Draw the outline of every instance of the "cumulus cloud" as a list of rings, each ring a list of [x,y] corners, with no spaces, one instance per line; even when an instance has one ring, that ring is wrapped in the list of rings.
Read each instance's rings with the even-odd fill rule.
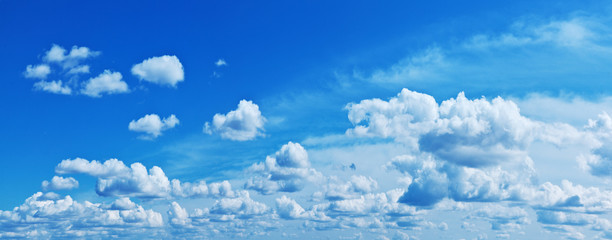
[[[362,194],[366,193],[370,193],[378,188],[378,182],[371,177],[367,177],[362,175],[352,175],[349,181],[343,183],[338,181],[337,177],[331,177],[328,179],[329,183],[324,186],[324,194],[326,199],[331,200],[338,200],[358,197]]]
[[[82,94],[92,97],[100,97],[104,94],[112,94],[125,93],[129,92],[128,86],[126,82],[122,81],[122,77],[121,73],[117,72],[111,72],[110,70],[106,70],[96,77],[90,79],[84,83],[84,88],[80,90]]]
[[[102,204],[85,201],[81,203],[74,200],[69,196],[55,199],[45,199],[43,193],[39,192],[26,199],[24,203],[10,211],[0,211],[0,237],[4,238],[27,237],[34,237],[28,234],[32,231],[39,231],[36,237],[51,238],[78,238],[99,237],[103,235],[113,235],[126,237],[145,233],[141,228],[146,228],[153,231],[163,225],[163,219],[161,214],[150,209],[146,210],[141,206],[135,206],[128,210],[116,210],[103,208]]]
[[[539,140],[557,143],[578,139],[578,131],[566,124],[545,124],[541,122],[531,120],[521,115],[519,109],[515,103],[498,97],[490,101],[484,98],[472,100],[467,99],[463,93],[459,93],[457,97],[445,100],[439,106],[432,96],[403,89],[399,94],[388,101],[377,99],[371,99],[363,100],[359,103],[352,103],[345,106],[349,111],[349,120],[356,126],[346,132],[350,135],[376,137],[393,138],[401,142],[405,142],[422,151],[431,153],[438,158],[457,165],[479,168],[507,163],[520,162],[526,161],[527,155],[526,148],[535,140]]]
[[[40,81],[35,83],[33,88],[40,91],[44,91],[57,94],[67,95],[71,95],[72,93],[72,89],[64,84],[63,84],[61,80],[55,81]]]
[[[49,65],[45,64],[34,65],[29,65],[26,67],[26,71],[23,73],[26,78],[34,78],[45,79],[51,72]]]
[[[289,142],[283,146],[277,151],[274,157],[268,156],[265,162],[255,163],[248,170],[258,175],[249,179],[245,185],[245,189],[252,189],[264,194],[271,194],[279,191],[284,192],[293,192],[301,190],[306,181],[316,181],[322,179],[322,174],[313,168],[309,168],[310,164],[306,150],[298,143]]]
[[[219,134],[222,138],[237,141],[245,141],[254,139],[258,136],[263,136],[264,126],[266,119],[262,116],[258,106],[251,101],[241,100],[238,105],[238,108],[226,114],[215,114],[213,118],[212,125],[208,122],[205,123],[204,132],[210,134],[215,133]]]
[[[179,119],[173,114],[161,120],[157,114],[148,114],[143,117],[137,120],[133,120],[129,123],[128,128],[130,131],[141,132],[148,134],[140,136],[145,139],[152,139],[156,138],[161,135],[163,131],[173,128],[179,124]]]
[[[131,70],[132,74],[136,76],[141,80],[142,80],[161,85],[166,85],[174,87],[180,82],[184,80],[184,74],[183,67],[179,60],[176,56],[165,55],[158,57],[152,57],[147,59],[140,63],[133,66]]]
[[[128,167],[123,162],[116,159],[110,159],[102,163],[95,160],[90,161],[80,158],[72,159],[68,159],[61,161],[56,167],[55,172],[58,174],[86,174],[97,178],[96,189],[96,193],[101,196],[136,197],[145,199],[166,198],[221,197],[234,197],[235,195],[230,183],[226,181],[212,183],[208,184],[204,181],[192,183],[182,183],[177,179],[169,180],[161,168],[156,166],[151,167],[148,171],[142,163],[137,162],[132,164]]]
[[[77,188],[79,184],[77,180],[71,177],[65,178],[58,176],[54,176],[51,181],[47,181],[47,180],[43,181],[41,185],[43,189],[43,190],[47,191],[48,190],[67,190],[75,188]]]
[[[598,141],[589,154],[581,154],[577,159],[582,169],[586,170],[594,176],[612,178],[612,118],[605,112],[599,114],[596,120],[589,119],[589,123],[585,126],[585,130],[594,136],[594,138]]]
[[[65,69],[70,69],[78,65],[80,61],[84,60],[91,57],[95,57],[101,54],[97,51],[93,51],[86,47],[73,46],[70,51],[66,54],[67,50],[57,44],[53,44],[50,50],[49,49],[43,57],[43,61],[50,63],[56,63],[61,65]]]
[[[295,219],[308,218],[309,216],[307,212],[294,200],[284,195],[280,198],[276,198],[276,207],[278,215],[282,218],[289,219]]]

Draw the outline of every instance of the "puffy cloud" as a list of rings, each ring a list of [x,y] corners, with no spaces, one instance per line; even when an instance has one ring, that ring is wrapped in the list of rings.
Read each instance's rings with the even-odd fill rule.
[[[314,169],[308,167],[310,164],[306,150],[298,143],[289,142],[282,146],[280,150],[276,153],[274,157],[268,156],[265,162],[253,164],[248,170],[259,175],[249,179],[245,185],[245,189],[252,189],[264,194],[271,194],[279,191],[284,192],[294,192],[302,189],[305,181],[316,181],[322,179],[322,174]]]
[[[378,188],[378,182],[372,178],[360,175],[352,175],[350,180],[345,183],[337,183],[338,179],[335,177],[331,177],[328,179],[329,183],[324,187],[325,193],[325,198],[331,200],[338,200],[358,197],[361,194],[374,192],[373,191]]]
[[[405,175],[409,180],[403,180],[409,183],[407,192],[398,200],[403,203],[419,206],[431,206],[446,198],[450,198],[456,201],[471,202],[492,202],[520,198],[526,189],[532,189],[532,180],[535,173],[530,161],[525,162],[511,167],[510,171],[497,167],[483,169],[452,165],[435,159],[426,154],[419,157],[404,155],[396,157],[384,166],[389,170],[397,170]]]
[[[589,119],[589,123],[585,127],[586,131],[594,136],[594,138],[598,140],[598,144],[595,144],[594,147],[589,154],[583,154],[578,156],[577,160],[581,167],[583,169],[595,176],[612,178],[612,118],[604,111],[603,113],[599,114],[596,120]]]
[[[132,196],[144,198],[157,198],[168,197],[168,193],[170,192],[170,182],[164,173],[162,169],[156,166],[152,167],[148,172],[144,165],[140,163],[133,163],[130,167],[127,175],[123,176],[115,176],[108,178],[99,178],[96,185],[96,194],[103,196]]]
[[[227,64],[227,62],[223,59],[218,59],[215,63],[215,64],[217,67],[226,66]]]
[[[612,211],[612,191],[606,190],[602,190],[596,187],[585,187],[581,185],[577,185],[567,180],[563,180],[560,185],[556,185],[549,182],[542,184],[537,188],[525,189],[521,194],[522,199],[527,201],[533,206],[537,208],[553,210],[561,210],[588,213],[603,212]]]
[[[359,104],[351,103],[346,107],[349,111],[349,119],[356,127],[347,131],[348,134],[363,136],[391,137],[401,141],[412,143],[422,151],[430,152],[439,158],[460,165],[474,167],[479,167],[495,165],[506,162],[524,161],[527,156],[525,149],[536,137],[546,138],[551,130],[541,130],[543,124],[528,119],[520,115],[519,109],[513,102],[497,97],[490,102],[484,98],[469,101],[462,92],[454,99],[450,99],[442,102],[439,106],[431,96],[404,89],[396,96],[388,101],[377,99],[362,100]],[[367,125],[357,125],[363,122]]]
[[[138,77],[139,79],[161,85],[168,85],[174,87],[180,82],[184,80],[184,74],[183,67],[179,60],[176,56],[165,55],[158,57],[152,57],[143,61],[143,62],[134,65],[131,70],[132,74]]]
[[[32,237],[25,233],[35,230],[39,232],[38,238],[75,238],[109,236],[113,235],[126,237],[151,234],[151,231],[163,225],[163,219],[161,214],[152,210],[146,210],[140,205],[128,210],[116,210],[104,208],[102,204],[96,204],[86,201],[82,203],[73,200],[70,196],[54,199],[45,199],[43,193],[39,192],[28,198],[22,205],[10,211],[0,211],[0,237]],[[150,232],[139,230],[143,228],[148,228]]]
[[[220,215],[219,221],[227,218],[232,219],[235,217],[242,218],[249,218],[266,213],[269,209],[265,204],[252,200],[249,195],[248,191],[238,191],[237,197],[231,198],[224,198],[217,200],[213,206],[210,210],[210,213]]]
[[[101,94],[110,94],[125,93],[129,92],[128,86],[126,82],[122,81],[122,77],[121,73],[117,72],[111,72],[110,70],[106,70],[96,77],[90,79],[84,83],[84,87],[81,91],[81,93],[91,97],[101,97]]]
[[[308,218],[309,216],[307,212],[294,200],[284,195],[280,198],[276,198],[276,204],[277,212],[281,218],[290,219],[295,219]]]
[[[96,177],[106,177],[119,176],[128,174],[130,170],[123,162],[116,159],[110,159],[102,163],[95,160],[89,161],[85,159],[80,158],[76,158],[73,160],[67,159],[62,161],[56,166],[55,171],[58,174],[76,174],[81,173],[90,175]]]
[[[33,88],[40,91],[44,91],[53,93],[58,94],[69,95],[72,93],[72,89],[69,87],[63,84],[61,80],[55,81],[40,81],[35,83]]]
[[[48,76],[47,75],[51,73],[51,70],[48,64],[40,64],[38,65],[34,65],[36,66],[29,65],[26,67],[26,71],[23,73],[26,78],[35,78],[44,79]]]
[[[47,181],[47,180],[43,181],[41,185],[43,189],[43,190],[47,191],[48,190],[67,190],[75,188],[77,188],[79,184],[77,180],[71,177],[65,178],[58,176],[54,176],[51,181]]]
[[[173,202],[172,201],[170,211],[169,209],[168,214],[170,221],[170,223],[174,225],[185,225],[189,224],[190,220],[189,215],[185,209],[180,206],[177,202]]]
[[[234,197],[235,194],[228,181],[217,182],[208,184],[204,181],[200,181],[195,183],[182,183],[176,179],[169,180],[161,168],[154,166],[147,171],[144,165],[138,162],[132,164],[128,167],[123,162],[116,159],[110,159],[102,163],[95,160],[89,161],[85,159],[77,158],[73,160],[68,159],[60,162],[56,167],[55,171],[59,174],[87,174],[97,178],[96,189],[96,193],[101,196],[125,196],[142,198],[146,199],[157,198],[169,198],[174,197],[181,198],[204,197]]]
[[[97,51],[93,51],[86,47],[73,46],[68,54],[66,54],[66,49],[58,45],[53,44],[50,50],[48,50],[43,58],[44,61],[51,63],[56,63],[61,65],[64,69],[71,68],[78,65],[80,61],[92,57],[98,56],[101,53]]]
[[[212,125],[208,122],[205,123],[204,132],[209,134],[218,133],[222,138],[237,141],[245,141],[254,139],[258,136],[263,136],[264,126],[266,119],[262,116],[258,106],[251,101],[241,100],[238,105],[238,108],[224,115],[222,114],[215,114],[213,118]]]
[[[179,124],[179,119],[173,114],[166,118],[162,119],[156,114],[148,114],[143,117],[137,120],[133,120],[129,123],[128,128],[129,130],[137,132],[143,132],[149,135],[141,136],[145,139],[152,139],[156,138],[161,135],[163,131],[173,128]]]
[[[121,197],[123,198],[119,198],[114,201],[113,202],[110,208],[110,209],[115,210],[127,210],[134,209],[138,206],[127,197]]]

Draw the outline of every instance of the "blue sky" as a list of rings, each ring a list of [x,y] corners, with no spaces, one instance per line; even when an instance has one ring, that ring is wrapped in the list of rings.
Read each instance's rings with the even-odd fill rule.
[[[516,1],[509,3],[486,1],[453,2],[439,1],[334,2],[324,1],[292,2],[151,2],[0,1],[0,49],[3,53],[1,87],[0,150],[0,238],[172,238],[327,239],[612,239],[612,117],[612,69],[612,6],[602,1]]]

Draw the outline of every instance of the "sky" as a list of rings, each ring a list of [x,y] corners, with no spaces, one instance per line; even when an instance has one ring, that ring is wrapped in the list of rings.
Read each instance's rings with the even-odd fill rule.
[[[0,239],[233,239],[612,239],[612,42],[612,5],[604,1],[382,1],[184,1],[127,1],[0,1],[0,83],[0,145]]]

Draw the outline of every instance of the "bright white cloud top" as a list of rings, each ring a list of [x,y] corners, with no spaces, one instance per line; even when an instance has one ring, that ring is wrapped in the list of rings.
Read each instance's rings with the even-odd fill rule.
[[[57,94],[69,95],[72,94],[72,89],[64,84],[63,84],[61,80],[55,81],[46,81],[42,80],[40,81],[35,83],[33,88],[40,91],[44,91],[52,93]]]
[[[122,74],[118,72],[113,72],[109,70],[105,70],[105,71],[96,77],[90,79],[84,83],[84,88],[80,90],[82,94],[92,97],[100,97],[104,94],[114,94],[125,93],[129,92],[128,86],[126,82],[122,81]]]
[[[215,114],[212,123],[206,122],[203,130],[206,133],[211,134],[215,133],[219,134],[222,138],[237,141],[243,141],[252,140],[259,136],[263,136],[264,126],[266,119],[262,115],[257,104],[255,104],[251,101],[241,100],[238,105],[238,109],[230,111],[226,114]]]
[[[47,181],[47,180],[43,181],[41,185],[43,190],[47,191],[48,190],[71,190],[69,189],[77,188],[79,185],[78,181],[72,177],[65,178],[58,176],[54,176],[51,181]]]
[[[27,78],[34,78],[45,79],[51,72],[49,65],[44,64],[40,64],[38,65],[34,65],[36,66],[29,65],[26,67],[26,71],[24,72],[24,76]]]
[[[176,87],[178,83],[184,81],[184,75],[183,66],[176,56],[165,55],[163,56],[149,58],[133,66],[131,70],[132,74],[136,76],[141,80],[161,85],[165,85],[173,87]]]
[[[140,132],[147,134],[140,136],[145,139],[152,139],[156,138],[161,135],[163,131],[173,128],[180,123],[178,118],[173,114],[163,119],[162,119],[156,114],[148,114],[143,117],[137,120],[133,120],[129,123],[128,127],[129,131]]]

